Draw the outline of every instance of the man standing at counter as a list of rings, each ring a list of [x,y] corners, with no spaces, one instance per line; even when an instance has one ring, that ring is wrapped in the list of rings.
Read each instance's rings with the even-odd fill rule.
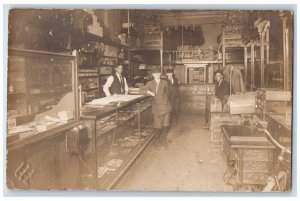
[[[216,84],[215,95],[220,100],[222,104],[222,108],[223,112],[227,112],[225,111],[229,108],[226,108],[228,99],[230,94],[230,88],[229,83],[225,80],[224,79],[224,75],[222,71],[220,70],[219,69],[216,73],[215,78],[217,82]]]
[[[114,73],[109,77],[108,78],[104,86],[103,85],[103,90],[107,97],[116,94],[128,94],[128,85],[126,79],[122,74],[123,72],[123,68],[122,64],[118,64],[114,69],[115,69],[115,73]]]
[[[153,96],[152,105],[152,113],[154,117],[155,140],[155,146],[162,145],[166,146],[166,141],[167,135],[170,119],[171,108],[170,99],[170,95],[169,91],[168,82],[167,80],[160,79],[161,73],[161,69],[159,68],[156,68],[152,69],[152,74],[154,78],[154,79],[150,81],[145,85],[146,93],[149,95]]]
[[[175,78],[174,70],[172,69],[167,69],[166,72],[170,86],[171,97],[170,99],[172,106],[171,123],[172,124],[177,122],[180,106],[180,96],[179,87],[179,83],[176,77]]]

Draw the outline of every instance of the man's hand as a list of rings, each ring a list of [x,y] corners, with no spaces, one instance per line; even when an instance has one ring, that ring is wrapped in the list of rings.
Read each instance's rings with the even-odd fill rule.
[[[154,97],[155,95],[153,92],[149,91],[147,93],[152,96]]]

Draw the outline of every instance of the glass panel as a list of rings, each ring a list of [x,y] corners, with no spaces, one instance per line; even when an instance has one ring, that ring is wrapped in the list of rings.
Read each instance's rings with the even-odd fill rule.
[[[10,56],[8,60],[8,95],[7,99],[8,109],[8,136],[18,135],[19,138],[26,137],[61,126],[75,119],[75,100],[73,82],[73,63],[71,59],[59,59],[59,57],[46,57],[42,55],[36,54],[36,56]]]

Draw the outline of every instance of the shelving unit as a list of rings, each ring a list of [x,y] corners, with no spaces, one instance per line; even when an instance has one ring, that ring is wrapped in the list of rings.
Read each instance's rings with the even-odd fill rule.
[[[87,97],[86,101],[89,101],[93,99],[105,96],[105,95],[102,89],[105,83],[108,76],[112,74],[113,68],[121,59],[118,58],[119,52],[119,46],[109,46],[112,44],[117,45],[114,43],[110,43],[109,41],[109,45],[103,43],[104,49],[103,47],[102,52],[98,52],[95,50],[92,52],[80,52],[80,61],[82,61],[79,66],[79,72],[91,71],[93,74],[86,73],[82,78],[79,73],[79,77],[80,83],[82,86],[82,91],[86,93],[85,97]],[[91,84],[92,82],[93,87],[88,87],[87,85]],[[99,36],[93,36],[95,40]]]

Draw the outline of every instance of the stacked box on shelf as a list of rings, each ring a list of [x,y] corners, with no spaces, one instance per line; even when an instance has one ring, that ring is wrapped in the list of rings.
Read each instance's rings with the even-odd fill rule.
[[[80,69],[78,73],[79,79],[79,81],[81,85],[83,91],[87,91],[95,89],[99,89],[99,80],[98,69]]]
[[[265,114],[273,112],[274,108],[283,107],[287,107],[289,102],[291,102],[291,92],[289,91],[285,91],[278,89],[267,89],[263,88],[258,90],[256,95],[255,102],[255,112],[256,116],[257,116],[263,120],[265,120]],[[278,111],[275,112],[278,114]]]
[[[239,115],[231,115],[228,113],[211,113],[210,118],[210,143],[211,147],[221,147],[221,125],[240,125],[241,123],[241,116]]]
[[[104,67],[100,67],[99,70],[100,75],[111,75],[112,73],[112,67],[110,66],[102,66]]]

